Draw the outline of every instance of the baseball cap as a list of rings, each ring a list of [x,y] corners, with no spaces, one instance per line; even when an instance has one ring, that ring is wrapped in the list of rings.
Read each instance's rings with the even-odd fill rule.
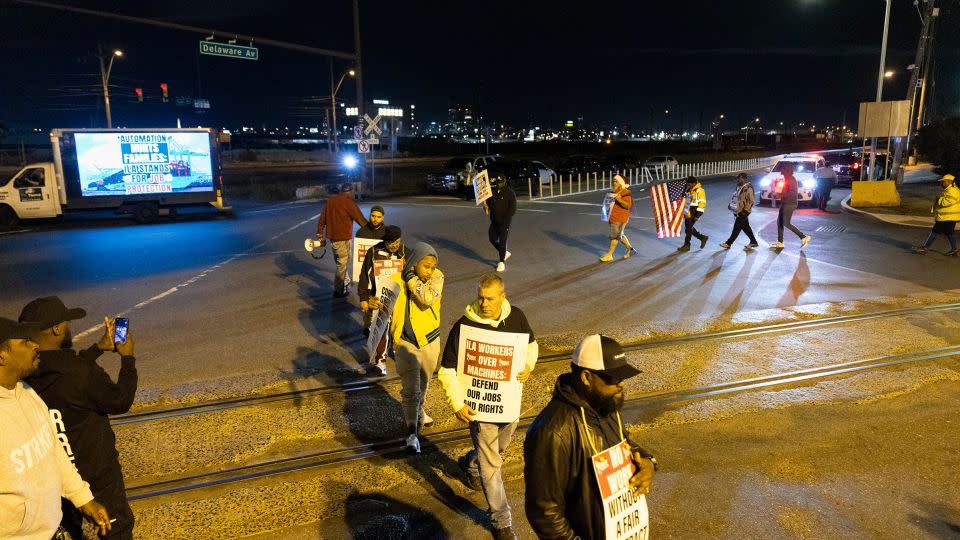
[[[385,214],[384,209],[382,206],[378,205],[373,205],[370,210],[371,214],[373,212],[378,212],[381,214]]]
[[[382,239],[385,243],[389,243],[400,239],[401,235],[401,231],[400,227],[393,225],[387,225],[384,230],[384,234]]]
[[[53,326],[65,321],[81,319],[87,316],[85,309],[77,308],[68,309],[60,298],[56,296],[50,296],[35,299],[28,303],[23,309],[19,317],[19,322],[35,323],[40,324],[45,329]]]
[[[956,178],[952,175],[950,174],[946,174],[941,177],[941,180],[950,181],[954,181],[955,179]]]
[[[595,372],[601,372],[618,382],[641,373],[641,370],[634,367],[628,362],[622,346],[612,338],[598,334],[594,334],[586,337],[579,343],[573,354],[573,364]]]
[[[4,318],[0,318],[0,343],[13,339],[24,339],[31,338],[34,333],[44,329],[41,324],[31,323],[23,323]]]
[[[343,192],[350,192],[354,189],[352,183],[343,183],[340,187],[341,194]]]

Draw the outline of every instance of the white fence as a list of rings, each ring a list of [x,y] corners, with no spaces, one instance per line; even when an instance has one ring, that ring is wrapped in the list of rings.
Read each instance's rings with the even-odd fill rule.
[[[613,177],[618,173],[625,177],[632,186],[641,186],[693,176],[700,177],[722,175],[771,167],[784,155],[778,155],[760,158],[726,161],[678,164],[671,169],[643,167],[618,171],[603,171],[554,176],[550,177],[550,183],[541,183],[528,178],[528,196],[530,200],[541,199],[611,189]]]

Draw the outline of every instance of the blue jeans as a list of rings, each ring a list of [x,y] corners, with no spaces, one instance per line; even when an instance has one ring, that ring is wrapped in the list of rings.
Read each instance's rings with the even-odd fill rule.
[[[511,511],[501,475],[502,459],[501,454],[509,445],[517,426],[518,420],[508,424],[480,422],[470,422],[470,430],[474,448],[467,454],[468,474],[479,476],[484,493],[490,509],[491,520],[495,529],[503,528],[512,526]]]

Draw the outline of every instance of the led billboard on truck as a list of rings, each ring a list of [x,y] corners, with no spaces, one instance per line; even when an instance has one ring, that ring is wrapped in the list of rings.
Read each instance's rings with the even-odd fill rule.
[[[210,135],[205,132],[125,132],[121,133],[76,133],[75,143],[82,196],[104,196],[211,192],[214,188],[212,170]]]

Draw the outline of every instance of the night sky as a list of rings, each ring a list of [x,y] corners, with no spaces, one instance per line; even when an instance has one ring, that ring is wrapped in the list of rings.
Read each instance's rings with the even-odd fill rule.
[[[475,104],[488,119],[520,126],[552,126],[582,116],[587,123],[626,123],[641,129],[654,126],[693,128],[723,111],[734,125],[760,115],[765,126],[801,122],[825,124],[854,123],[859,101],[874,100],[883,17],[882,0],[792,0],[576,2],[552,1],[360,0],[366,96],[404,105],[416,103],[418,121],[445,120],[447,108],[459,102]],[[328,58],[261,46],[259,62],[199,56],[198,43],[204,36],[0,1],[0,37],[4,84],[0,86],[0,123],[22,127],[92,127],[101,122],[97,63],[93,55],[98,43],[127,53],[114,65],[111,87],[115,125],[172,125],[180,108],[159,103],[159,82],[168,82],[173,96],[206,97],[213,105],[207,116],[189,117],[208,125],[318,125],[324,116],[315,98],[329,95]],[[74,5],[259,36],[349,52],[354,48],[350,0],[298,2],[240,0],[144,2],[72,1]],[[942,115],[960,113],[960,0],[939,0],[942,10],[937,32],[935,110]],[[887,67],[898,72],[885,86],[885,98],[903,100],[921,24],[911,0],[894,0]],[[133,87],[144,87],[148,103],[136,104]],[[346,82],[337,99],[353,99],[354,89]],[[335,61],[336,78],[350,66],[347,61]]]

